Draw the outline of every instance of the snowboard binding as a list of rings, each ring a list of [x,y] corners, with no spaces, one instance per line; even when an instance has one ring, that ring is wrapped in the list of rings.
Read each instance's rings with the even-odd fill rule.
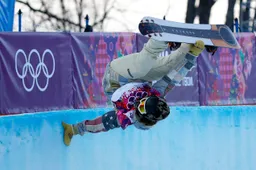
[[[174,51],[178,49],[181,45],[181,43],[177,42],[168,42],[168,45],[171,51]]]
[[[218,48],[219,47],[213,46],[207,46],[206,44],[205,48],[208,53],[212,53],[212,55],[214,55]]]

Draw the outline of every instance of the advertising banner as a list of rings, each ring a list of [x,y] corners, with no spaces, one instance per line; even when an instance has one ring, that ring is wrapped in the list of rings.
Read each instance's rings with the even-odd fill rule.
[[[0,53],[1,85],[1,113],[9,114],[25,112],[32,112],[56,109],[72,108],[73,95],[72,84],[72,62],[70,44],[70,35],[63,33],[6,33],[4,34],[0,34],[0,39],[1,49]]]
[[[244,105],[255,104],[256,102],[255,79],[256,81],[256,59],[255,36],[253,33],[240,33],[237,36],[238,41],[241,46],[240,50],[231,49],[227,48],[219,48],[213,56],[205,52],[199,57],[198,62],[199,69],[200,99],[200,105],[238,105],[242,104]]]
[[[102,85],[102,81],[105,71],[106,65],[111,61],[116,58],[132,53],[137,52],[136,43],[136,34],[130,33],[73,33],[72,36],[72,52],[74,64],[74,89],[76,89],[76,93],[74,94],[74,98],[75,108],[102,107],[108,106],[109,104],[103,90]]]
[[[20,33],[0,33],[0,102],[2,115],[54,110],[105,107],[111,105],[104,93],[102,86],[102,81],[106,66],[111,61],[115,59],[141,50],[148,39],[139,34],[133,33],[34,33],[24,32]],[[166,97],[169,105],[181,105],[185,106],[192,105],[248,105],[256,103],[256,92],[254,89],[254,84],[256,77],[256,64],[255,35],[252,33],[240,33],[237,38],[242,48],[239,50],[224,48],[220,48],[213,56],[205,51],[197,59],[198,64]],[[168,48],[157,57],[164,57],[171,54]]]
[[[12,31],[13,29],[14,14],[15,0],[0,0],[0,32],[5,31]]]

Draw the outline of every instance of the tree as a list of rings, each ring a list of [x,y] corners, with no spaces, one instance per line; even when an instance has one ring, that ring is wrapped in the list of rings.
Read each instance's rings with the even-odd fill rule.
[[[212,6],[215,4],[216,0],[200,0],[199,6],[197,9],[195,6],[196,0],[188,0],[187,6],[187,10],[185,22],[188,23],[194,23],[194,20],[197,15],[199,16],[199,23],[202,24],[209,24],[210,15]]]
[[[234,20],[234,10],[235,4],[239,1],[240,6],[239,21],[240,27],[240,31],[244,32],[253,31],[254,29],[254,21],[256,16],[255,9],[255,8],[252,7],[252,0],[230,0],[228,2],[228,8],[226,18],[226,22],[225,24],[229,26],[233,31],[234,27],[234,24],[233,26]],[[254,16],[251,16],[251,9],[253,9],[254,11]]]
[[[104,22],[108,20],[115,20],[115,17],[111,16],[111,12],[120,13],[126,12],[126,10],[118,8],[117,0],[105,0],[101,1],[93,0],[50,0],[52,1],[46,0],[16,0],[16,3],[18,3],[29,9],[29,15],[27,15],[27,19],[26,23],[31,23],[27,31],[36,31],[38,27],[42,27],[48,30],[57,30],[66,31],[83,32],[85,23],[84,19],[87,13],[90,17],[90,24],[93,28],[93,30],[99,31],[103,31],[104,26]],[[123,22],[122,24],[127,27],[127,25]]]
[[[241,22],[242,31],[247,32],[251,29],[250,28],[251,24],[250,26],[251,20],[250,12],[251,4],[251,0],[247,0],[247,1],[243,3],[243,2],[239,5],[242,5],[242,7],[240,7],[241,12],[240,13],[241,16],[240,17],[242,21],[243,22],[239,21]]]
[[[226,20],[225,24],[230,27],[230,28],[233,32],[234,26],[233,27],[234,20],[234,9],[236,2],[236,0],[228,0],[228,7],[227,11]]]

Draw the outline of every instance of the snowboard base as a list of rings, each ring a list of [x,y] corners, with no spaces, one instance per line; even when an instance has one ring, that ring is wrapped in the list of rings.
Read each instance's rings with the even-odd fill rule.
[[[222,47],[232,48],[239,49],[241,48],[237,41],[235,36],[228,26],[224,25],[197,24],[192,24],[175,22],[171,21],[164,20],[151,17],[144,17],[139,25],[139,30],[142,35],[152,38],[159,41],[177,42],[184,43],[195,43],[198,39],[204,41],[205,45],[211,46]]]

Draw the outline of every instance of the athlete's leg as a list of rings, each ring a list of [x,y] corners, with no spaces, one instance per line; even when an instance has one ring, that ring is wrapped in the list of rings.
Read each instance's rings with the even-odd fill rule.
[[[114,110],[108,112],[103,115],[91,120],[84,120],[81,122],[74,124],[68,124],[64,122],[62,122],[62,125],[64,129],[64,142],[67,146],[70,145],[71,140],[74,135],[78,135],[78,134],[82,136],[86,133],[95,133],[106,132],[112,129],[119,128],[120,126],[117,117],[116,113]]]
[[[102,81],[102,85],[104,89],[105,94],[109,97],[111,97],[111,95],[116,89],[130,81],[135,81],[135,79],[139,79],[147,74],[150,70],[154,66],[157,59],[157,56],[164,50],[168,47],[168,43],[164,42],[157,41],[152,39],[148,39],[150,40],[145,44],[143,48],[139,53],[135,53],[115,59],[116,60],[111,61],[111,63],[107,65],[104,76]]]
[[[116,72],[122,76],[128,79],[139,79],[147,74],[152,68],[155,64],[156,61],[159,54],[168,47],[168,43],[164,42],[157,41],[152,39],[149,39],[149,40],[145,45],[142,50],[138,53],[134,53],[114,60],[110,63],[110,67]]]

